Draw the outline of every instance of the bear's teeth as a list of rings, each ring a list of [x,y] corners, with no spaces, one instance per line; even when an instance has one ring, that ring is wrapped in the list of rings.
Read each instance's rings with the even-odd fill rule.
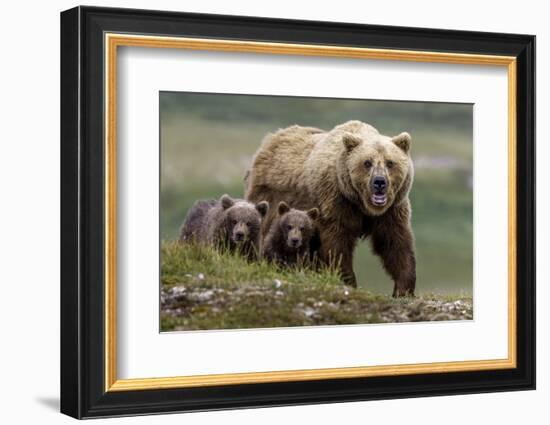
[[[386,195],[378,195],[374,194],[372,198],[374,204],[378,206],[382,206],[385,205],[387,198],[386,200]]]

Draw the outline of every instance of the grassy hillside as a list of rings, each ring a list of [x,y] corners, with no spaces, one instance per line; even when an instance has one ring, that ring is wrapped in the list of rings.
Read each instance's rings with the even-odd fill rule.
[[[161,331],[183,330],[251,328],[372,323],[387,323],[417,321],[462,320],[472,319],[472,300],[468,297],[427,295],[413,299],[394,299],[388,296],[374,295],[364,289],[354,289],[343,286],[337,273],[329,269],[314,271],[303,269],[288,270],[279,268],[265,262],[250,263],[240,257],[199,246],[181,245],[174,242],[164,242],[161,248],[162,260],[161,277]]]

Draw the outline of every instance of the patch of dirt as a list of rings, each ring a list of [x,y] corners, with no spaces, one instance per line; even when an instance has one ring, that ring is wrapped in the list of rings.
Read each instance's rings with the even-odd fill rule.
[[[288,326],[319,325],[350,323],[386,323],[432,321],[465,320],[473,320],[473,307],[471,299],[449,299],[433,297],[425,298],[395,299],[383,296],[374,296],[361,289],[356,290],[345,287],[320,288],[310,287],[304,288],[276,281],[271,284],[250,284],[234,287],[203,287],[195,284],[164,287],[161,292],[161,307],[163,316],[178,319],[193,319],[210,318],[219,316],[221,325],[215,328],[223,328],[223,316],[247,306],[254,310],[256,315],[269,314],[273,311],[285,311],[288,317]]]

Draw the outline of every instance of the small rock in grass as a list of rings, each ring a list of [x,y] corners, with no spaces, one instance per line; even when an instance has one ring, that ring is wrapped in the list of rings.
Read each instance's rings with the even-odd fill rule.
[[[194,301],[203,302],[205,302],[211,300],[214,296],[215,295],[213,290],[207,290],[203,292],[194,292],[191,297]]]
[[[303,312],[304,315],[309,318],[313,316],[315,314],[315,310],[312,308],[308,307],[304,309]]]
[[[276,279],[274,281],[275,288],[277,288],[277,289],[281,287],[282,286],[282,282],[280,280]]]
[[[205,279],[205,275],[203,273],[199,273],[197,276],[197,277],[199,280],[203,280]]]
[[[186,291],[186,287],[184,286],[174,286],[172,289],[172,293],[174,294],[178,294],[182,293]]]

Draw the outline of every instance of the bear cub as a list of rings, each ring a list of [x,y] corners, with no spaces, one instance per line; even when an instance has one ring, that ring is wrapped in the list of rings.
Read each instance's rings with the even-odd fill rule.
[[[269,230],[264,239],[262,246],[262,256],[268,260],[275,262],[281,265],[290,266],[298,264],[302,264],[306,261],[310,260],[310,244],[315,232],[315,222],[319,215],[319,210],[315,208],[305,211],[290,208],[288,204],[283,201],[278,204],[277,215],[273,221]]]
[[[251,260],[257,259],[260,247],[261,220],[267,213],[269,206],[268,202],[263,201],[256,204],[240,199],[234,199],[225,193],[219,200],[198,200],[188,213],[182,225],[179,242],[192,242],[211,245],[219,249],[227,249],[231,252],[237,252],[247,257]]]

